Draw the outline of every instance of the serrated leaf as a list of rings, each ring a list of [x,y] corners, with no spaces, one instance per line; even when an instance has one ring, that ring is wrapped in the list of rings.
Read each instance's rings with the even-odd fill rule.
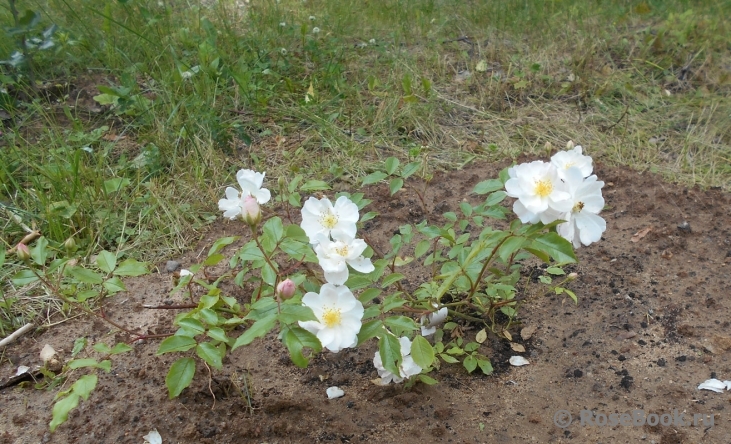
[[[53,432],[56,428],[67,420],[69,412],[78,406],[80,399],[87,400],[89,395],[97,385],[98,377],[95,375],[84,375],[77,380],[67,392],[68,395],[54,404],[52,411],[52,420],[49,425],[50,431]]]
[[[358,338],[358,345],[362,344],[362,343],[371,338],[385,334],[382,321],[377,319],[371,321],[363,323],[359,332],[357,336]]]
[[[484,375],[489,375],[493,373],[493,368],[490,361],[486,359],[479,359],[478,358],[477,363]]]
[[[93,271],[77,266],[66,268],[66,272],[72,277],[78,281],[83,283],[94,284],[101,284],[103,281],[103,277],[99,274]]]
[[[212,367],[219,370],[222,368],[222,361],[225,351],[215,346],[209,342],[205,342],[200,344],[196,347],[196,353],[198,357],[202,359]]]
[[[431,366],[434,360],[435,354],[431,344],[422,336],[416,336],[412,342],[411,351],[411,355],[417,365],[423,369],[425,369]]]
[[[417,377],[420,381],[428,385],[434,385],[438,383],[439,382],[425,374],[419,374]]]
[[[478,364],[477,360],[474,356],[470,355],[469,355],[463,360],[463,365],[468,372],[471,373],[476,369]]]
[[[460,362],[455,358],[449,355],[444,353],[440,353],[439,356],[440,358],[446,362],[452,364]]]
[[[114,355],[123,353],[128,352],[133,350],[132,347],[125,343],[117,343],[109,352],[110,355]]]
[[[321,180],[310,180],[301,185],[300,191],[307,192],[320,191],[329,190],[330,186],[325,182]]]
[[[14,285],[19,287],[27,285],[36,281],[40,278],[30,269],[24,269],[14,274],[11,280]]]
[[[415,248],[415,252],[414,254],[415,258],[418,258],[424,255],[429,249],[432,243],[428,240],[424,239],[417,244]]]
[[[400,273],[393,273],[388,276],[384,278],[381,284],[382,288],[385,288],[396,282],[397,282],[405,278],[405,275],[404,275]]]
[[[390,157],[386,159],[385,164],[386,173],[390,175],[393,175],[396,171],[400,163],[400,162],[397,158],[393,157]]]
[[[277,319],[277,313],[273,313],[257,321],[240,336],[236,340],[231,349],[232,351],[238,348],[238,347],[247,345],[254,341],[257,338],[265,336],[274,326]]]
[[[74,341],[74,345],[71,354],[72,357],[75,356],[85,348],[87,344],[87,339],[84,337],[80,337],[82,338],[78,338]],[[103,345],[107,347],[106,344],[101,343],[99,344],[95,344],[94,348],[96,349],[96,345]]]
[[[389,184],[390,195],[392,196],[402,188],[404,183],[403,179],[399,177],[392,179]]]
[[[400,336],[416,330],[419,328],[415,321],[409,317],[403,316],[391,316],[384,319],[384,324],[392,330],[396,334]]]
[[[502,189],[504,185],[502,181],[497,179],[490,179],[478,183],[474,188],[473,193],[480,195],[485,194],[496,191]]]
[[[460,202],[460,209],[462,212],[466,217],[470,217],[471,216],[473,211],[473,207],[467,202],[462,201],[464,202]]]
[[[214,253],[208,257],[203,261],[202,266],[208,267],[217,265],[218,264],[225,259],[225,256],[219,253]]]
[[[231,338],[228,337],[223,329],[219,327],[213,327],[208,330],[207,333],[208,336],[213,339],[227,344]]]
[[[187,336],[180,336],[176,335],[167,338],[161,342],[158,350],[156,354],[159,355],[170,352],[180,352],[189,350],[197,345],[197,344],[194,338]]]
[[[279,321],[285,324],[291,324],[300,321],[316,321],[317,319],[312,311],[312,309],[299,303],[295,304],[282,304],[280,310]]]
[[[361,293],[358,297],[358,299],[361,303],[365,304],[370,301],[377,297],[381,294],[382,290],[375,288],[369,288]]]
[[[122,291],[126,291],[126,287],[119,277],[113,276],[113,277],[103,282],[104,288],[111,294],[113,294]]]
[[[387,174],[381,171],[377,171],[375,172],[370,174],[364,178],[360,186],[364,186],[376,183],[382,180],[387,177]]]
[[[48,243],[47,239],[42,235],[36,242],[34,246],[29,249],[31,257],[36,264],[41,266],[45,265],[48,255]]]
[[[180,395],[180,394],[185,388],[189,386],[193,379],[195,372],[195,360],[190,357],[185,357],[177,360],[171,367],[167,375],[165,380],[169,393],[169,399],[172,399]]]
[[[196,335],[203,334],[206,330],[203,324],[200,320],[190,317],[186,317],[180,320],[176,323],[181,327],[184,327],[195,332]]]
[[[550,232],[541,235],[534,239],[532,246],[534,248],[543,251],[552,257],[557,262],[561,264],[578,262],[571,243],[559,235],[558,233]]]
[[[231,244],[240,238],[240,236],[231,236],[227,237],[220,238],[214,242],[210,249],[209,248],[208,256],[210,256],[221,251],[225,247]]]
[[[320,341],[314,334],[298,326],[294,326],[287,329],[283,336],[284,345],[288,348],[292,362],[300,368],[306,368],[310,360],[302,353],[303,349],[308,348],[312,349],[313,353],[319,353],[322,348]]]
[[[510,256],[517,252],[526,242],[527,240],[520,236],[512,236],[505,240],[500,246],[498,252],[499,257],[507,264],[510,258]]]
[[[507,197],[507,193],[504,191],[500,190],[490,194],[485,201],[485,205],[489,207],[496,205],[500,203]]]
[[[116,267],[117,258],[115,254],[105,250],[102,250],[98,255],[96,261],[97,266],[103,271],[107,273],[112,273]]]
[[[145,263],[129,258],[120,263],[118,267],[112,273],[117,276],[138,276],[143,275],[148,273],[148,269]]]

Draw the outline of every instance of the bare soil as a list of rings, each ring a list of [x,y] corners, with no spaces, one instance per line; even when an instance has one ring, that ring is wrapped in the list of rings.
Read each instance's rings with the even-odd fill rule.
[[[597,165],[595,172],[605,183],[607,232],[601,242],[578,250],[577,280],[569,287],[580,297],[577,305],[563,296],[522,293],[521,324],[511,332],[515,341],[525,345],[530,365],[517,368],[506,364],[512,353],[507,341],[492,337],[482,345],[481,352],[490,356],[496,371],[492,376],[471,375],[459,366],[445,366],[431,375],[440,381],[435,387],[419,384],[408,390],[401,385],[377,386],[370,382],[378,376],[371,361],[377,344],[333,354],[324,352],[305,370],[291,365],[286,351],[273,334],[231,354],[222,371],[211,374],[200,364],[194,382],[178,399],[168,400],[164,379],[175,356],[155,356],[159,344],[152,340],[134,344],[134,351],[114,357],[112,373],[101,373],[97,389],[71,413],[68,421],[52,434],[47,431],[55,390],[34,390],[30,384],[0,389],[0,443],[141,443],[149,431],[157,428],[166,443],[298,443],[302,442],[467,443],[580,442],[731,443],[731,394],[697,390],[698,384],[709,378],[731,379],[729,318],[731,281],[731,197],[718,190],[704,191],[661,182],[657,176]],[[51,345],[68,360],[75,339],[82,337],[111,344],[128,338],[98,319],[77,318],[21,339],[2,352],[0,382],[15,374],[18,365],[39,365],[39,352],[46,343]],[[171,277],[160,263],[160,273],[126,281],[129,290],[105,302],[110,317],[149,334],[171,331],[171,310],[145,310],[141,304],[160,304],[170,299]],[[502,165],[480,165],[436,175],[427,194],[429,218],[438,222],[438,213],[458,210],[459,199],[477,200],[468,194],[477,182],[495,176]],[[425,215],[413,190],[406,190],[391,198],[379,188],[368,190],[380,215],[366,230],[367,236],[383,247],[399,224],[421,221]],[[644,411],[646,415],[685,414],[686,425],[591,426],[580,422],[581,410],[592,410],[596,416]],[[215,239],[241,231],[239,224],[219,222],[198,248],[178,260],[186,267],[196,263]],[[565,409],[574,420],[567,428],[557,427],[553,415]],[[345,391],[345,397],[328,401],[324,389],[335,384]],[[693,414],[713,415],[713,423],[692,425]],[[538,328],[531,338],[523,341],[518,331],[525,326]],[[409,284],[416,286],[426,277],[413,270],[408,275]],[[535,278],[543,269],[527,263],[524,271]],[[244,302],[247,296],[233,286],[225,289]],[[478,329],[465,327],[466,337],[473,337]],[[651,227],[644,237],[632,235]]]

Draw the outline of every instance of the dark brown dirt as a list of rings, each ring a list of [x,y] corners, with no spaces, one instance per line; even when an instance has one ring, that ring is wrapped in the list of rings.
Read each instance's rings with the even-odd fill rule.
[[[166,443],[288,443],[313,442],[474,443],[572,442],[731,443],[731,394],[697,390],[698,384],[709,378],[731,379],[729,316],[731,281],[731,208],[728,195],[718,190],[700,191],[660,182],[656,176],[600,166],[595,171],[605,185],[607,231],[602,242],[579,250],[578,280],[570,285],[579,298],[578,306],[564,296],[527,297],[520,311],[522,324],[538,330],[526,344],[531,365],[515,368],[505,364],[511,353],[505,341],[487,340],[480,351],[490,356],[497,371],[493,376],[469,375],[462,368],[445,366],[431,375],[440,381],[436,386],[418,385],[407,391],[400,384],[382,388],[369,382],[378,376],[371,362],[376,343],[358,350],[322,354],[304,371],[291,364],[283,347],[273,334],[230,355],[221,372],[210,373],[200,364],[195,381],[178,399],[168,400],[164,377],[175,356],[156,357],[157,341],[134,344],[134,351],[115,357],[112,373],[101,373],[98,387],[54,434],[47,432],[55,390],[48,391],[16,386],[0,390],[0,443],[142,443],[142,436],[156,427]],[[43,345],[50,344],[67,360],[76,337],[109,343],[124,339],[109,324],[78,318],[16,342],[5,351],[0,366],[0,380],[13,375],[18,365],[36,365]],[[160,303],[169,298],[170,276],[165,272],[127,281],[129,291],[107,301],[110,314],[128,326],[150,332],[167,332],[174,313],[140,309],[141,303]],[[457,208],[479,180],[496,177],[498,166],[474,165],[462,171],[436,175],[427,197],[430,217]],[[408,189],[392,199],[379,194],[374,205],[381,215],[367,229],[368,237],[384,247],[398,225],[423,219],[424,213],[414,192]],[[714,425],[590,426],[579,423],[580,411],[586,409],[599,414],[630,413],[637,409],[656,414],[714,414]],[[199,248],[180,260],[186,267],[196,262],[216,238],[241,230],[237,224],[219,223]],[[563,409],[572,415],[574,422],[565,429],[554,425],[554,413]],[[345,397],[328,401],[324,389],[335,384],[345,390]],[[413,271],[407,278],[416,286],[424,277]],[[647,235],[632,242],[634,233],[652,226]],[[541,268],[526,263],[526,272],[540,273]],[[251,391],[251,407],[242,392]]]

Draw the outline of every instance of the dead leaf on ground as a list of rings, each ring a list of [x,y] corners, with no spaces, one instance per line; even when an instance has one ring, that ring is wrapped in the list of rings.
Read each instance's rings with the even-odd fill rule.
[[[669,250],[665,249],[661,254],[661,257],[665,259],[669,259],[673,257],[673,253]]]
[[[631,242],[637,242],[646,236],[653,228],[652,226],[648,226],[648,227],[635,233],[631,238]]]
[[[506,330],[502,330],[502,334],[507,340],[512,342],[512,335]]]
[[[525,340],[529,340],[532,336],[537,330],[537,326],[528,326],[521,329],[520,334],[522,339]]]
[[[517,352],[521,353],[525,352],[525,348],[523,345],[516,343],[511,342],[510,345],[512,350]]]

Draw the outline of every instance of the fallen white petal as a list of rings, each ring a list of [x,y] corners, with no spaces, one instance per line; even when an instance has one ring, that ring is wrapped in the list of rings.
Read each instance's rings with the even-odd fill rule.
[[[700,390],[710,390],[719,393],[723,392],[727,387],[726,382],[730,381],[723,382],[717,379],[709,379],[699,385],[698,388]]]
[[[192,272],[186,269],[181,269],[179,273],[181,277],[188,276],[192,276],[193,274]]]
[[[513,356],[509,359],[509,363],[514,366],[521,366],[528,365],[529,363],[530,362],[521,356]]]
[[[19,366],[18,368],[15,376],[19,376],[23,374],[28,372],[30,369],[30,367],[24,366]]]
[[[727,390],[731,390],[731,381],[727,380],[722,382],[726,385],[726,388]]]
[[[40,357],[41,359],[44,363],[48,361],[53,358],[56,353],[56,352],[53,347],[47,344],[43,347],[43,348],[40,353]]]
[[[344,396],[344,391],[338,387],[334,386],[330,387],[326,390],[326,391],[328,398],[329,399],[333,399],[338,398]]]
[[[143,436],[145,443],[154,444],[162,444],[162,440],[161,436],[157,430],[155,429],[154,429],[147,434],[148,435]]]

